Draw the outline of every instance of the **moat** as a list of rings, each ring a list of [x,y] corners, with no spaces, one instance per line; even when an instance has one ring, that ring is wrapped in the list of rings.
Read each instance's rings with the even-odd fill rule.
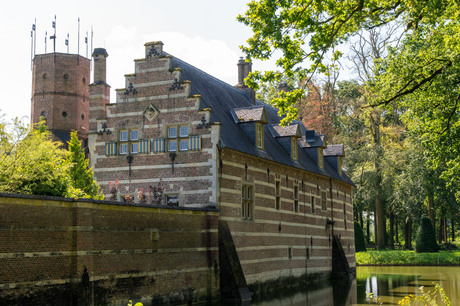
[[[444,290],[451,301],[452,305],[460,305],[460,267],[401,267],[357,267],[357,278],[350,283],[339,281],[325,283],[318,287],[304,290],[300,290],[292,292],[286,291],[282,291],[270,298],[266,299],[259,299],[255,298],[250,305],[268,306],[321,305],[349,306],[375,304],[367,294],[370,293],[385,305],[397,305],[399,300],[410,294],[416,294],[420,293],[419,288],[423,285],[425,292],[434,290],[435,283],[438,283]]]

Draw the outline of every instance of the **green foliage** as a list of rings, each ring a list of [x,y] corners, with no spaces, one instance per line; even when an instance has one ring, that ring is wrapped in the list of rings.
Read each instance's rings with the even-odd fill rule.
[[[434,292],[425,292],[424,287],[420,287],[421,294],[411,294],[405,297],[397,303],[400,305],[428,305],[435,306],[440,305],[436,302],[438,294],[443,306],[444,305],[450,306],[452,305],[449,299],[442,288],[436,283]]]
[[[69,168],[70,182],[68,190],[68,197],[83,198],[102,199],[103,197],[99,189],[99,187],[93,179],[93,170],[90,168],[80,141],[77,136],[77,132],[73,131],[71,134],[71,138],[68,144],[69,150],[66,157],[66,162]]]
[[[76,138],[76,133],[72,133],[72,137],[69,143],[69,152],[62,148],[62,143],[53,141],[43,121],[31,129],[22,123],[19,119],[15,119],[11,124],[0,122],[0,192],[63,197],[102,199],[103,195],[99,192],[99,188],[94,182],[92,170],[88,168],[88,162],[81,147],[81,142]]]
[[[13,193],[33,194],[51,196],[66,196],[68,177],[68,168],[65,162],[65,150],[61,149],[59,143],[50,140],[48,131],[41,124],[35,129],[30,130],[21,123],[17,118],[11,125],[3,124],[0,129],[1,136],[0,177],[0,192]]]
[[[366,247],[365,243],[363,230],[358,222],[354,222],[354,229],[355,247],[355,251],[358,252],[366,252]]]
[[[431,221],[428,217],[422,217],[420,227],[416,239],[416,244],[415,248],[417,253],[428,252],[439,252],[439,247],[436,241],[436,236],[433,225]]]
[[[418,253],[414,251],[402,250],[395,250],[373,251],[362,252],[356,253],[356,261],[357,265],[366,266],[391,266],[404,265],[408,266],[412,265],[429,266],[460,266],[460,251],[453,252],[443,251],[435,253]]]

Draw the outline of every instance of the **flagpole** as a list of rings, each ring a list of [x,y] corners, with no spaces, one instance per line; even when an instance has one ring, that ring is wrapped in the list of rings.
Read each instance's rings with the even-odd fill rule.
[[[34,50],[33,55],[34,53],[34,57],[35,59],[36,51],[36,19],[35,17],[35,22],[33,27],[34,33]]]
[[[80,16],[78,19],[78,38],[77,42],[78,40],[77,45],[78,43],[77,52],[78,55],[77,60],[79,65],[79,54],[80,38]]]
[[[92,71],[92,61],[93,45],[93,28],[91,24],[91,56],[90,67],[90,71]]]
[[[31,72],[33,69],[33,31],[32,29],[31,32]],[[33,27],[31,28],[33,29]]]

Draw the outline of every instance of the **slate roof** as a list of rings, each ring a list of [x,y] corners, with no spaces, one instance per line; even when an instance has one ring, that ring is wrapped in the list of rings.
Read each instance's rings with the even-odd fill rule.
[[[181,81],[191,81],[191,95],[197,94],[201,95],[201,109],[210,108],[211,112],[210,122],[219,122],[221,125],[221,135],[220,144],[222,148],[227,148],[269,160],[292,167],[303,169],[310,172],[327,176],[344,182],[353,186],[355,186],[344,172],[341,177],[325,159],[324,164],[324,169],[320,169],[314,161],[302,150],[298,150],[298,162],[291,159],[290,153],[285,151],[279,142],[277,138],[273,137],[270,130],[271,126],[280,124],[280,119],[277,109],[258,100],[253,104],[249,94],[208,74],[185,62],[173,56],[172,55],[171,62],[172,68],[181,68]],[[259,150],[239,125],[235,123],[235,115],[238,109],[249,108],[259,111],[263,107],[267,116],[268,124],[264,124],[264,150]],[[300,129],[301,135],[305,135],[307,130],[303,124],[299,121],[294,121],[291,125],[298,125]],[[247,112],[242,110],[243,118],[246,118]],[[320,135],[319,138],[324,140],[324,136]]]
[[[271,125],[272,129],[272,135],[275,137],[301,137],[298,124],[293,124],[286,126],[282,126],[274,124]]]
[[[323,155],[326,156],[344,156],[344,148],[343,144],[337,144],[335,145],[328,145],[326,149],[323,150]]]
[[[248,122],[265,121],[264,114],[264,107],[262,106],[250,106],[252,107],[248,107],[233,109],[232,112],[234,115],[235,122]]]

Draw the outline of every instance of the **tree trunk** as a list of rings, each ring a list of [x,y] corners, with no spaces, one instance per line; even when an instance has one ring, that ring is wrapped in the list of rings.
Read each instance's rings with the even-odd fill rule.
[[[364,228],[363,212],[364,211],[360,211],[359,216],[359,221],[362,229],[363,228]]]
[[[455,240],[455,232],[454,219],[451,219],[451,223],[452,237],[452,242],[456,241]]]
[[[448,231],[447,218],[444,218],[443,236],[443,240],[445,244],[446,243],[448,242]]]
[[[366,232],[367,238],[366,236],[367,244],[371,243],[370,242],[370,217],[369,213],[368,213],[366,225]]]
[[[434,200],[433,191],[430,189],[428,192],[428,203],[427,205],[428,215],[432,222],[433,226],[433,228],[436,228],[436,223],[434,207]],[[430,186],[429,188],[431,188]]]
[[[411,240],[412,230],[412,221],[410,217],[408,217],[406,218],[405,227],[405,249],[412,250]]]
[[[390,243],[389,247],[390,249],[394,249],[394,215],[393,211],[390,211]]]
[[[380,118],[378,113],[370,114],[371,124],[371,128],[373,139],[374,145],[374,149],[376,153],[374,164],[376,174],[376,178],[375,187],[377,192],[375,202],[375,221],[376,225],[375,229],[376,243],[376,249],[385,249],[385,233],[386,229],[384,201],[383,197],[382,188],[382,171],[380,163],[380,160],[383,155],[383,149],[381,145],[380,130]]]
[[[396,217],[395,218],[395,243],[399,245],[399,236],[398,221]]]
[[[376,211],[375,218],[376,224],[375,228],[376,244],[376,249],[380,250],[381,249],[385,249],[385,232],[386,228],[384,210],[384,204],[379,191],[378,194],[376,198]]]

